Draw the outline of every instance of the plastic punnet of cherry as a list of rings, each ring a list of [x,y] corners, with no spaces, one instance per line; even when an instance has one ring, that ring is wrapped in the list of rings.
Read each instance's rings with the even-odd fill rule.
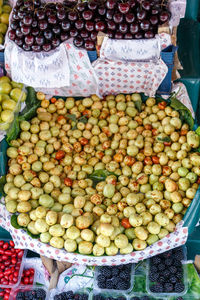
[[[84,2],[77,3],[77,1],[65,1],[62,3],[45,3],[39,0],[17,0],[13,12],[10,25],[10,29],[8,34],[9,38],[26,51],[32,51],[36,52],[53,50],[66,40],[73,37],[73,42],[75,46],[84,48],[88,51],[92,51],[96,49],[96,45],[98,32],[102,32],[106,34],[111,38],[118,39],[148,39],[153,38],[158,32],[158,27],[168,21],[171,15],[166,3],[168,1],[158,0],[124,0],[113,0],[97,1],[93,0]]]

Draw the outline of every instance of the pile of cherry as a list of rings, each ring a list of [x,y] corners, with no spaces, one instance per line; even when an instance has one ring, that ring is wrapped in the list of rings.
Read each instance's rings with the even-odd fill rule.
[[[10,30],[8,34],[9,38],[26,51],[33,51],[37,52],[44,51],[49,51],[59,46],[60,43],[70,38],[73,38],[73,42],[76,47],[82,47],[89,51],[95,50],[98,31],[105,33],[111,38],[118,39],[132,39],[153,38],[158,31],[158,26],[166,22],[170,19],[170,13],[167,8],[166,0],[95,0],[84,2],[72,1],[66,0],[62,3],[43,3],[38,0],[17,0],[15,7],[14,7],[10,26]]]
[[[19,272],[21,265],[22,259],[24,252],[23,250],[19,249],[14,249],[15,245],[13,241],[8,242],[0,240],[0,285],[10,286],[14,285],[18,282],[19,276]],[[10,289],[6,287],[6,288],[0,291],[0,297],[2,297],[2,299],[7,300],[9,299]]]

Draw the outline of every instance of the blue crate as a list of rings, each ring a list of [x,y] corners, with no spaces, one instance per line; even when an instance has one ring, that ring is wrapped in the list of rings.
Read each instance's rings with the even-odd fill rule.
[[[97,59],[97,51],[96,50],[94,51],[87,51],[88,55],[89,58],[91,63]]]
[[[171,93],[172,84],[171,80],[172,76],[172,72],[174,65],[174,55],[178,48],[173,45],[168,46],[168,47],[161,51],[161,57],[163,61],[164,61],[168,68],[168,72],[166,76],[161,84],[158,89],[157,93],[160,94],[167,94],[167,95]]]

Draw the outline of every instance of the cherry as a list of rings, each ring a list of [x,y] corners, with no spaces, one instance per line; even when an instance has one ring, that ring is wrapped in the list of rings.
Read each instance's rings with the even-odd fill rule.
[[[21,12],[21,10],[19,11],[18,12],[19,19],[23,19],[26,15],[26,12],[22,10]]]
[[[39,32],[39,29],[38,28],[34,28],[33,30],[32,28],[31,34],[34,36],[38,36]]]
[[[149,1],[144,1],[143,3],[142,1],[142,6],[144,10],[149,11],[151,8],[151,2]]]
[[[81,20],[77,20],[75,23],[75,25],[76,29],[80,30],[84,28],[85,24],[83,20],[79,19]],[[89,22],[89,21],[88,20],[88,22]]]
[[[33,20],[33,18],[31,16],[27,15],[28,16],[24,16],[23,21],[24,25],[30,26],[32,24]]]
[[[23,35],[28,35],[30,33],[31,29],[29,26],[24,25],[21,27],[21,31]],[[39,33],[39,30],[38,31]]]
[[[46,30],[48,26],[48,22],[45,20],[40,20],[38,23],[39,29],[43,31],[44,30]]]
[[[135,8],[136,4],[136,1],[134,0],[129,0],[128,2],[130,6],[131,9]]]
[[[114,32],[110,30],[107,30],[106,35],[107,33],[108,37],[112,39],[113,37],[114,39]]]
[[[63,4],[61,3],[57,3],[55,7],[55,9],[59,11],[59,10],[63,10],[64,8]]]
[[[94,41],[88,40],[86,40],[85,43],[85,48],[87,51],[91,51],[94,50],[95,46]]]
[[[130,7],[129,3],[125,2],[127,3],[119,3],[118,6],[119,11],[123,14],[127,14],[130,8]]]
[[[34,28],[38,26],[38,24],[37,20],[33,20],[32,25],[30,25]]]
[[[15,20],[19,20],[20,19],[17,12],[15,12],[12,14],[12,18]]]
[[[158,24],[158,20],[159,21],[157,16],[156,15],[152,15],[149,19],[150,23],[153,25],[154,25]]]
[[[61,31],[61,30],[60,26],[56,25],[58,26],[53,26],[52,30],[54,34],[59,35]]]
[[[148,39],[154,38],[155,34],[151,31],[147,31],[146,33],[145,31],[144,37]]]
[[[123,21],[123,14],[119,13],[115,13],[113,17],[114,22],[118,24],[122,23]]]
[[[33,5],[32,1],[24,1],[24,7],[28,8],[33,6]]]
[[[37,45],[41,46],[44,45],[45,41],[44,37],[42,36],[38,36],[35,38]]]
[[[102,21],[100,21],[95,24],[95,29],[96,31],[100,31],[104,32],[106,28],[106,24]]]
[[[34,42],[34,37],[31,35],[27,35],[25,38],[25,42],[28,46],[32,46]]]
[[[130,33],[126,33],[124,36],[125,39],[133,39],[133,35]]]
[[[163,23],[167,22],[169,19],[169,13],[166,11],[165,11],[161,12],[161,14],[159,16],[160,21]]]
[[[98,7],[98,11],[97,9],[99,15],[102,16],[104,16],[106,13],[106,8],[103,6]]]
[[[52,48],[50,43],[47,43],[43,45],[42,48],[45,52],[49,52],[51,49]]]
[[[93,31],[92,31],[90,35],[91,40],[96,41],[98,33],[99,32]]]
[[[35,52],[40,52],[41,51],[41,47],[38,45],[32,45],[31,49]]]
[[[76,12],[72,11],[71,10],[68,14],[68,19],[71,21],[76,21],[78,18],[78,16]]]
[[[47,40],[51,40],[53,38],[53,34],[51,30],[49,29],[48,29],[44,31],[44,36]]]
[[[158,7],[153,7],[151,11],[151,14],[154,15],[158,15],[160,12],[160,8]]]
[[[119,24],[119,31],[124,34],[127,33],[128,29],[128,25],[126,23],[123,23]]]
[[[145,31],[148,31],[150,26],[150,22],[147,20],[143,20],[140,24],[140,28]]]
[[[94,1],[90,1],[92,2],[88,2],[88,8],[93,11],[95,11],[97,8],[97,3]]]
[[[79,12],[83,12],[86,8],[87,3],[85,2],[81,2],[77,4],[76,8]]]
[[[143,34],[140,32],[139,32],[135,34],[135,38],[138,39],[142,39],[143,38]]]
[[[65,40],[69,39],[69,34],[66,32],[62,32],[60,36],[61,41],[65,41]]]
[[[145,10],[140,10],[139,12],[138,10],[137,16],[138,20],[144,20],[146,18],[147,14]]]
[[[120,32],[116,32],[114,36],[115,39],[123,39],[123,34]]]
[[[17,37],[22,38],[23,37],[23,33],[22,33],[20,28],[17,28],[15,34],[16,32],[16,35]]]
[[[139,25],[137,23],[133,23],[131,24],[130,25],[130,32],[131,34],[135,34],[138,33],[139,29]]]
[[[107,27],[108,29],[113,31],[116,30],[116,24],[112,21],[108,21],[107,23]]]
[[[109,9],[114,9],[116,5],[116,1],[114,0],[107,0],[106,3],[106,7]]]
[[[10,40],[15,40],[16,36],[15,31],[14,30],[10,30],[8,33],[8,38],[9,36]]]
[[[71,23],[67,20],[63,20],[61,24],[61,26],[64,32],[65,31],[69,31],[71,28]]]
[[[43,9],[39,9],[36,11],[36,15],[39,21],[40,20],[45,19],[45,13]]]
[[[57,24],[57,19],[55,15],[53,14],[52,14],[48,16],[48,23],[53,25]]]
[[[125,19],[127,23],[133,23],[135,20],[135,15],[132,13],[128,13],[125,15]]]
[[[106,15],[106,17],[108,20],[112,20],[113,19],[114,11],[115,10],[107,10]]]
[[[45,13],[47,17],[53,13],[52,9],[50,8],[46,8]]]
[[[71,37],[76,37],[78,34],[78,30],[76,28],[72,28],[70,31],[70,33],[69,33]]]
[[[95,27],[93,22],[91,21],[86,21],[85,26],[86,30],[91,32],[94,31],[94,27]]]
[[[82,38],[88,38],[89,36],[89,35],[88,31],[87,31],[83,29],[83,30],[80,31],[80,34]]]
[[[59,46],[60,45],[60,41],[59,38],[53,38],[51,42],[53,47],[55,47],[55,48]],[[26,276],[27,276],[27,275],[26,274]]]
[[[10,25],[11,29],[16,30],[18,25],[18,23],[14,21],[12,21]]]
[[[57,12],[57,16],[58,20],[64,20],[66,16],[65,10],[58,10]]]
[[[92,19],[93,17],[93,12],[89,10],[85,10],[87,11],[83,11],[82,15],[83,19],[87,21]]]
[[[73,43],[76,47],[82,47],[84,43],[84,40],[79,36],[78,36],[74,38]]]

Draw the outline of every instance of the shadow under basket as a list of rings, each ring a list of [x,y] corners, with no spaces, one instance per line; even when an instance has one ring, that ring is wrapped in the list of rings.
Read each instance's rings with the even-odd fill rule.
[[[97,59],[97,51],[95,50],[93,51],[87,51],[88,55],[89,58],[91,63]]]
[[[176,50],[177,52],[178,47],[174,46],[175,45],[171,45],[161,51],[161,58],[167,66],[168,68],[168,72],[166,76],[160,85],[157,91],[158,94],[168,95],[171,93],[172,83],[171,78],[172,80],[172,71],[174,67],[174,57]]]

